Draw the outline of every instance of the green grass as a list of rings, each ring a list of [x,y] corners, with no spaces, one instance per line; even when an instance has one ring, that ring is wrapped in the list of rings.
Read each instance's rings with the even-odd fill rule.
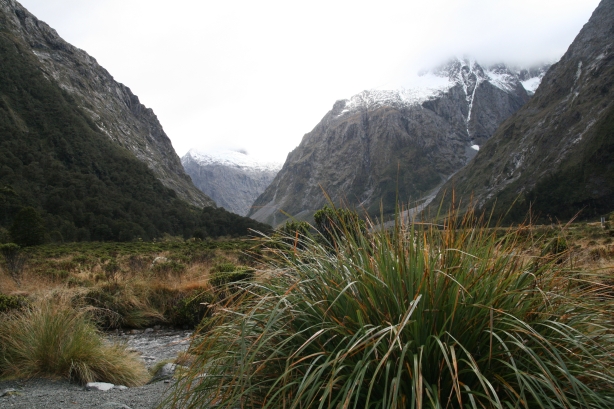
[[[101,381],[130,386],[142,385],[147,379],[147,371],[136,354],[127,351],[122,344],[107,344],[83,311],[79,311],[58,300],[49,299],[23,310],[0,315],[0,376],[5,377],[27,378],[40,376],[66,378],[79,383]]]
[[[190,352],[196,356],[189,370],[182,375],[166,405],[171,407],[196,408],[211,406],[230,408],[607,408],[614,407],[613,336],[611,288],[593,283],[589,275],[569,270],[560,256],[537,260],[522,253],[519,244],[525,232],[518,228],[502,234],[486,229],[469,215],[463,221],[453,220],[442,229],[436,226],[398,225],[390,231],[373,230],[356,235],[357,226],[344,226],[332,249],[309,237],[301,237],[301,244],[273,250],[276,273],[268,282],[247,285],[243,302],[218,313],[215,324],[205,337],[197,338]]]

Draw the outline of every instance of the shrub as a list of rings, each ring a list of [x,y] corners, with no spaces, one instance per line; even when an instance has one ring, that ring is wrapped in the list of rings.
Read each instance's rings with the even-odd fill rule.
[[[151,260],[149,260],[142,256],[138,255],[131,255],[127,261],[129,272],[132,274],[144,271],[151,264]]]
[[[209,272],[214,273],[233,272],[237,270],[237,268],[233,263],[227,262],[222,262],[213,266]]]
[[[555,236],[547,242],[542,249],[541,256],[549,259],[554,257],[557,261],[560,263],[569,250],[569,246],[565,237],[561,236]]]
[[[462,224],[453,219],[441,230],[433,226],[402,225],[398,220],[393,230],[374,229],[372,234],[361,233],[337,239],[334,253],[326,246],[314,244],[301,251],[289,247],[278,252],[286,267],[267,282],[255,284],[245,294],[243,301],[219,318],[211,331],[193,344],[191,352],[196,358],[188,371],[180,377],[167,404],[184,408],[206,407],[213,401],[218,407],[301,408],[545,408],[562,407],[607,408],[614,406],[613,325],[607,310],[613,305],[606,291],[583,276],[576,285],[577,273],[568,274],[559,263],[542,263],[534,272],[519,252],[517,231],[510,230],[500,239],[490,230],[476,226],[469,216]],[[362,232],[359,224],[348,228]]]
[[[11,277],[19,287],[21,280],[26,261],[27,261],[27,255],[22,252],[20,246],[14,243],[0,244],[0,252],[4,259],[4,264],[7,271]]]
[[[121,268],[119,264],[115,258],[113,258],[107,263],[103,265],[103,270],[105,274],[106,279],[109,281],[117,281],[119,275],[121,271]]]
[[[20,377],[48,376],[65,378],[81,383],[96,381],[102,381],[129,386],[142,385],[146,379],[147,372],[137,355],[127,351],[123,345],[117,344],[110,345],[105,342],[94,326],[88,319],[85,313],[75,310],[64,304],[48,300],[30,308],[3,315],[0,324],[0,375]]]
[[[96,260],[92,257],[84,254],[77,254],[79,255],[75,255],[72,259],[72,262],[83,268],[88,267],[92,267],[96,264]]]
[[[28,307],[29,303],[28,299],[22,296],[17,296],[5,295],[0,293],[0,313],[10,312],[9,311],[22,309]]]
[[[212,261],[215,257],[215,250],[211,249],[206,249],[199,252],[197,252],[193,253],[190,257],[190,262],[193,263],[203,263]]]
[[[45,240],[45,232],[44,221],[38,212],[33,207],[25,207],[17,213],[11,226],[10,231],[11,236],[14,242],[22,246],[33,246],[43,244]]]
[[[124,327],[135,328],[142,328],[157,323],[166,321],[161,312],[150,304],[150,296],[148,288],[128,282],[129,283],[106,283],[88,291],[80,298],[74,300],[75,304],[80,306],[85,305],[94,307],[94,319],[99,326],[105,329]]]
[[[366,233],[365,222],[361,220],[357,213],[351,210],[347,209],[325,206],[314,214],[314,219],[317,229],[327,243],[334,246],[336,242],[346,236],[355,238]]]
[[[0,244],[3,244],[8,243],[11,241],[10,234],[8,230],[2,227],[0,227]]]
[[[272,236],[270,242],[267,244],[271,247],[278,247],[277,242],[280,242],[281,246],[287,245],[291,245],[299,248],[303,248],[308,245],[308,241],[310,240],[312,227],[309,223],[302,221],[287,221],[282,227],[278,228]],[[318,214],[324,211],[320,210]]]
[[[186,271],[186,266],[183,264],[173,260],[169,261],[165,261],[154,264],[153,270],[154,274],[159,277],[168,277],[169,275],[173,277],[180,278],[182,274]]]
[[[234,283],[242,282],[252,280],[255,272],[255,270],[247,267],[235,267],[234,271],[226,272],[218,272],[211,275],[209,282],[214,288],[220,288],[228,285]]]
[[[186,326],[190,328],[193,328],[199,325],[204,318],[210,316],[212,311],[212,305],[214,301],[214,296],[210,293],[208,293],[203,290],[197,290],[189,293],[179,299],[173,310],[170,321],[176,326]]]

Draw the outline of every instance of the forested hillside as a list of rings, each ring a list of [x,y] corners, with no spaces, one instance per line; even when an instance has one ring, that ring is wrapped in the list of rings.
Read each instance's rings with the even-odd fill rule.
[[[233,235],[245,235],[249,227],[261,230],[269,227],[215,208],[198,209],[177,198],[174,191],[163,186],[145,164],[137,160],[129,151],[113,144],[91,121],[77,105],[72,97],[44,76],[37,66],[37,60],[23,43],[6,30],[0,28],[0,227],[9,230],[18,212],[25,207],[33,207],[43,218],[48,239],[59,241],[153,239],[165,233],[190,237],[195,233],[206,236]]]

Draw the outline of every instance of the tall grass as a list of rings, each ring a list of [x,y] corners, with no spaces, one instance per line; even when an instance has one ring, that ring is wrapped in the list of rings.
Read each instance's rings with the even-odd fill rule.
[[[518,242],[522,228],[510,230],[501,238],[470,215],[461,220],[454,218],[444,226],[395,224],[394,229],[365,231],[354,225],[340,225],[332,247],[306,236],[296,237],[284,248],[274,250],[278,274],[265,283],[251,285],[242,303],[218,316],[218,325],[191,347],[196,360],[176,385],[167,406],[186,408],[209,407],[236,408],[614,408],[613,327],[608,289],[592,283],[589,276],[566,270],[565,264],[552,259],[538,262],[521,254]]]
[[[29,378],[39,376],[65,378],[81,383],[96,381],[102,381],[129,386],[142,385],[147,379],[147,371],[137,355],[127,351],[122,344],[107,344],[95,327],[89,320],[85,312],[73,309],[65,302],[60,302],[56,299],[46,299],[24,310],[0,314],[0,376],[5,377]]]

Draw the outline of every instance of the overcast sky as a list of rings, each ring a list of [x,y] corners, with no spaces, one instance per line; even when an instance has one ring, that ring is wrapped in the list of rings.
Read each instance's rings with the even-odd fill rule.
[[[89,53],[119,81],[132,89],[144,105],[154,110],[180,157],[194,146],[223,146],[246,149],[252,155],[283,162],[287,154],[299,144],[302,136],[313,128],[338,99],[347,98],[365,89],[389,89],[409,85],[418,71],[456,55],[470,55],[484,63],[500,61],[525,65],[559,60],[598,4],[598,0],[420,0],[325,1],[217,0],[18,0],[32,13],[55,29],[65,40]]]

